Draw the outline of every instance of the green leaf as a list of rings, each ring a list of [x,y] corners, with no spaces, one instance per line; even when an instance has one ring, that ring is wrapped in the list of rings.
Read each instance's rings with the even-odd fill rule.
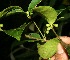
[[[30,42],[34,42],[38,40],[24,40]]]
[[[0,24],[0,27],[3,27],[3,24]]]
[[[40,35],[36,33],[30,33],[29,35],[32,37],[36,38],[41,39]]]
[[[25,22],[24,24],[19,27],[19,28],[7,30],[4,30],[2,31],[9,35],[15,38],[19,41],[20,41],[21,35],[27,25]]]
[[[51,27],[47,27],[48,32],[50,29],[53,29]]]
[[[49,34],[49,30],[47,30],[46,33]]]
[[[32,9],[36,7],[38,3],[39,4],[42,0],[32,0],[30,4],[29,3],[28,11],[31,12],[32,12]]]
[[[3,28],[3,24],[0,24],[0,30],[0,31],[4,31],[1,29],[2,26]]]
[[[26,40],[24,41],[33,42],[37,41],[42,40],[39,34],[35,33],[31,33],[28,35],[24,35],[28,38],[30,39]]]
[[[11,6],[7,8],[0,12],[0,18],[4,16],[9,16],[9,15],[19,12],[17,13],[21,12],[24,13],[23,9],[21,7],[17,6]]]
[[[19,12],[18,13],[20,12],[24,13],[24,11],[20,9],[15,9],[11,11],[6,14],[6,16],[10,16],[9,15]]]
[[[45,59],[47,59],[51,57],[55,54],[57,50],[57,46],[59,42],[60,41],[56,38],[54,38],[48,41],[44,44],[43,45],[37,44],[38,46],[38,52],[40,56],[41,57]]]
[[[47,24],[45,25],[48,27],[51,25]]]
[[[36,12],[40,14],[41,15],[42,15],[43,19],[44,17],[46,21],[51,25],[56,21],[57,17],[57,13],[54,8],[53,8],[49,6],[40,6],[38,7],[37,7],[33,10]]]
[[[56,27],[58,27],[58,24],[52,24]]]
[[[32,42],[41,41],[39,39],[35,40],[37,39],[31,39],[27,40],[24,40],[28,42]]]

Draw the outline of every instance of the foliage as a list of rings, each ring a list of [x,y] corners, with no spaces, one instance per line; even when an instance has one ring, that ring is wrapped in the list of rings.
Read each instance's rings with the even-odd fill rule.
[[[21,35],[27,24],[25,22],[23,25],[18,28],[14,29],[6,30],[4,30],[2,31],[9,35],[15,38],[19,41],[20,41]],[[10,31],[11,31],[11,32],[10,33]],[[15,33],[15,34],[14,35],[14,33]]]
[[[46,42],[46,43],[42,45],[38,44],[38,52],[41,57],[45,59],[49,58],[56,53],[57,49],[57,44],[58,46],[59,40],[56,38],[54,38],[50,40]]]
[[[57,1],[55,0],[54,1],[50,0],[49,6],[45,4],[45,0],[44,2],[44,5],[46,6],[41,6],[39,5],[40,1],[41,3],[44,1],[40,0],[32,0],[30,4],[29,3],[28,11],[26,11],[26,12],[22,10],[24,9],[18,6],[11,6],[7,8],[6,8],[2,11],[0,13],[0,19],[7,17],[9,17],[11,14],[12,16],[17,13],[21,14],[25,14],[27,20],[24,21],[22,25],[16,28],[7,30],[3,29],[2,28],[4,27],[2,23],[0,25],[0,31],[1,31],[14,38],[16,38],[14,42],[12,44],[10,56],[12,60],[15,59],[23,60],[23,59],[27,60],[26,58],[33,60],[34,59],[29,57],[35,57],[34,60],[39,60],[38,58],[42,57],[40,58],[44,59],[48,59],[54,55],[57,51],[57,47],[58,43],[62,42],[61,41],[59,37],[62,33],[62,29],[63,25],[68,23],[68,20],[66,19],[70,19],[70,9],[69,5],[66,9],[66,7],[62,8],[58,8],[56,11],[55,5]],[[31,43],[29,44],[33,43],[33,45],[29,46],[30,48],[25,47],[26,45],[28,46],[27,42],[28,43]],[[70,54],[69,49],[67,47],[67,50],[70,56]],[[28,31],[32,29],[35,31]],[[30,25],[33,24],[33,25],[31,28]],[[22,18],[24,19],[24,15]],[[37,16],[38,18],[38,19],[36,18]],[[51,36],[52,34],[53,38]],[[19,51],[20,53],[20,54],[18,53]],[[37,51],[38,49],[38,53]],[[49,0],[46,0],[47,1]]]

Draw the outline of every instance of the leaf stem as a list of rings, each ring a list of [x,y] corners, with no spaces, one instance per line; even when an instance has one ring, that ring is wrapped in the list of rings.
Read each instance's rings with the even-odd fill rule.
[[[53,27],[52,30],[59,40],[60,40],[60,39],[56,32],[55,31]]]
[[[44,40],[45,40],[45,38],[39,28],[35,22],[34,23],[34,24],[40,33]]]

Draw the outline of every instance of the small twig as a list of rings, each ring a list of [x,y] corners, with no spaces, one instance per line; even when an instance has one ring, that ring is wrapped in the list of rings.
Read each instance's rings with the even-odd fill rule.
[[[13,54],[14,53],[10,53],[10,56],[11,60],[15,60],[15,58]]]
[[[53,27],[52,30],[59,40],[60,40],[60,39],[56,32],[55,31]]]
[[[46,40],[39,28],[35,22],[34,23],[34,24],[36,27],[43,38],[43,40]]]

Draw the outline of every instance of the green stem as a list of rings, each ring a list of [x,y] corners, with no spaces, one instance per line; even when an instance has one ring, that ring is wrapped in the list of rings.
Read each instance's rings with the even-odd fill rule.
[[[34,23],[34,24],[40,33],[44,40],[45,40],[45,38],[39,28],[35,22]]]
[[[53,27],[52,30],[57,37],[59,39],[60,39],[56,32],[55,31]]]

